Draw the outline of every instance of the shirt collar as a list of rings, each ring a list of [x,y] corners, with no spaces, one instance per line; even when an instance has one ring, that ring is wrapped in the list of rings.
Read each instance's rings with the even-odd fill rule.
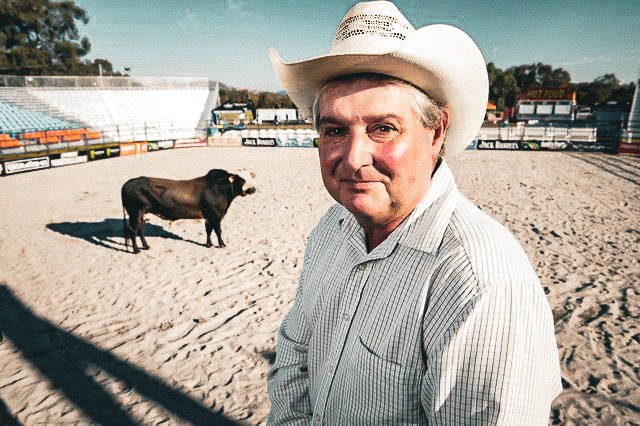
[[[458,193],[456,184],[450,169],[443,158],[441,163],[433,176],[429,189],[423,198],[417,205],[404,222],[389,235],[386,240],[367,255],[364,239],[364,232],[351,213],[342,207],[338,222],[343,233],[353,246],[365,256],[371,259],[389,256],[397,244],[401,244],[422,251],[431,253],[436,251],[440,245],[451,216],[455,207]]]
[[[458,195],[457,187],[452,172],[443,158],[441,163],[434,175],[427,193],[408,217],[396,231],[401,234],[399,243],[406,246],[429,253],[435,253],[440,245],[449,222],[457,203]]]

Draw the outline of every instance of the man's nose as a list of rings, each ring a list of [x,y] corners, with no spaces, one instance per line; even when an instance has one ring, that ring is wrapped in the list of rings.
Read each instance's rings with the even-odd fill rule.
[[[343,159],[346,165],[354,172],[358,170],[362,167],[372,165],[373,160],[372,151],[372,142],[369,138],[365,130],[354,129],[350,132],[348,141],[345,145],[345,151],[343,154]]]

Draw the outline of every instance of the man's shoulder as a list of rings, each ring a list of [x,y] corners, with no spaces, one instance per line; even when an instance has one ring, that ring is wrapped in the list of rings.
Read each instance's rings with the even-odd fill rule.
[[[497,279],[526,278],[532,278],[536,276],[527,255],[522,246],[507,228],[464,197],[460,197],[461,199],[453,213],[443,241],[442,248],[443,254],[455,252],[458,261],[467,264],[473,271],[481,287]]]

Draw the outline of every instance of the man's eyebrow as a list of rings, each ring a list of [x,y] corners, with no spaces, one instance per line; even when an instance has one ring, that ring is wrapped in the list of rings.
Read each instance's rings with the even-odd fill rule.
[[[319,121],[319,125],[328,124],[334,124],[338,125],[342,124],[339,119],[329,116],[324,116],[326,117],[321,117]]]
[[[389,119],[393,119],[402,122],[404,121],[402,117],[394,113],[390,113],[386,114],[365,116],[362,118],[366,121],[379,121]],[[322,116],[319,121],[319,125],[327,124],[331,124],[342,125],[343,121],[335,117],[331,116]]]

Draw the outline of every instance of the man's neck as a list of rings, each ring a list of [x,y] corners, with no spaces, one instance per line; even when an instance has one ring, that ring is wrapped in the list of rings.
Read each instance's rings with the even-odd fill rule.
[[[404,222],[406,218],[410,216],[413,211],[413,209],[399,221],[392,222],[383,226],[370,224],[371,223],[364,223],[356,218],[365,233],[365,242],[368,254],[379,245],[386,240],[386,239],[400,224]],[[442,162],[442,158],[438,157],[436,160],[433,168],[432,177],[438,169]],[[422,196],[424,197],[428,193],[430,185]]]

